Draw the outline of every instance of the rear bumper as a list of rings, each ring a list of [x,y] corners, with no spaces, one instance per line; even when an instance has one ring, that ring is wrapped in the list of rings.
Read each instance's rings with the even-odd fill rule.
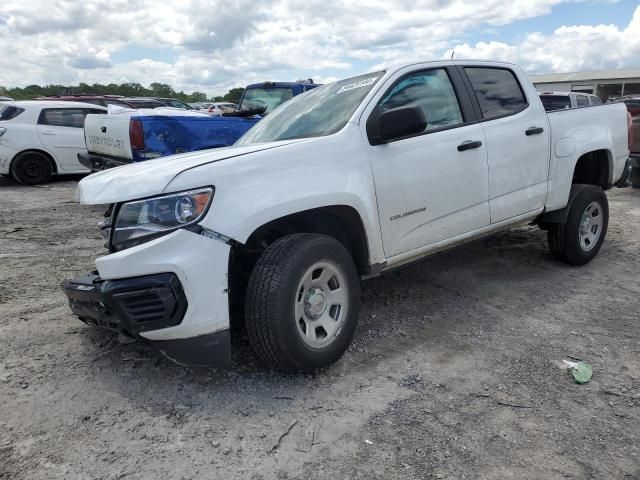
[[[93,172],[99,171],[131,163],[131,160],[119,158],[115,158],[104,156],[88,153],[78,153],[77,156],[79,162],[85,167],[89,169]]]
[[[4,144],[0,144],[0,174],[5,175],[10,174],[10,165],[12,160],[18,151]]]

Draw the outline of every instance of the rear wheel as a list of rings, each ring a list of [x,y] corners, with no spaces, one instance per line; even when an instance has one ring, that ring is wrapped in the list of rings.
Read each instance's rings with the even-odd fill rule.
[[[43,154],[36,152],[29,152],[17,156],[12,163],[11,168],[11,175],[16,181],[24,185],[33,185],[45,183],[51,178],[53,171],[50,160]]]
[[[360,298],[359,277],[351,255],[343,245],[332,237],[316,234],[293,234],[279,239],[266,249],[258,261],[250,277],[245,302],[245,315],[248,337],[253,348],[262,360],[281,370],[289,372],[313,372],[338,360],[351,342],[357,323]]]
[[[577,190],[569,209],[566,222],[562,224],[552,224],[549,229],[548,234],[549,245],[552,252],[557,259],[571,265],[583,265],[591,261],[597,254],[604,240],[607,231],[609,214],[607,197],[600,187],[589,185],[575,185],[571,188]]]
[[[630,179],[632,187],[636,188],[640,188],[640,167],[632,167],[631,170],[630,175]]]

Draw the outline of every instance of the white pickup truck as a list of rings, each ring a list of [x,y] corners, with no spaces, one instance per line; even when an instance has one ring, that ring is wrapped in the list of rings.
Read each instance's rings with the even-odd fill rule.
[[[546,113],[536,91],[523,71],[515,65],[495,62],[442,61],[404,64],[319,87],[284,104],[250,130],[232,147],[191,153],[124,166],[91,175],[80,182],[77,195],[81,204],[110,204],[102,226],[110,253],[96,260],[97,271],[63,283],[73,312],[88,324],[97,325],[150,342],[171,359],[183,365],[222,365],[230,359],[230,322],[244,322],[250,343],[262,360],[283,371],[312,372],[339,359],[352,340],[358,319],[361,280],[426,256],[525,222],[534,222],[547,231],[553,256],[571,265],[583,265],[595,257],[604,240],[608,222],[607,190],[624,179],[629,152],[626,106],[618,104]]]

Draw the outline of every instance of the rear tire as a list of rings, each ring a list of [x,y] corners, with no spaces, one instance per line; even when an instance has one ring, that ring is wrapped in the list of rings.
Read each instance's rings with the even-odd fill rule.
[[[326,235],[314,234],[292,234],[277,240],[264,251],[251,274],[245,299],[245,320],[249,340],[257,355],[268,364],[284,372],[314,372],[335,362],[342,356],[352,340],[357,324],[360,296],[360,280],[353,260],[347,249],[335,239]]]
[[[631,170],[630,174],[630,178],[631,184],[633,188],[640,188],[640,167],[632,167]]]
[[[45,183],[50,180],[53,173],[53,169],[50,160],[43,154],[36,152],[29,152],[18,155],[11,164],[11,176],[18,182],[24,185],[35,185]]]
[[[556,259],[570,265],[584,265],[592,260],[599,252],[607,232],[609,213],[607,197],[600,187],[589,185],[574,185],[571,191],[578,190],[570,206],[565,224],[550,224],[548,232],[548,238],[550,250]]]

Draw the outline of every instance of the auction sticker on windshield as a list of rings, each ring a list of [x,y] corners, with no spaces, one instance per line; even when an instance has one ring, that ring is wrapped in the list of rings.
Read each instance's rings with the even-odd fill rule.
[[[337,94],[349,91],[355,89],[372,85],[378,78],[377,75],[376,77],[372,77],[362,80],[348,84],[343,86],[336,92]]]

